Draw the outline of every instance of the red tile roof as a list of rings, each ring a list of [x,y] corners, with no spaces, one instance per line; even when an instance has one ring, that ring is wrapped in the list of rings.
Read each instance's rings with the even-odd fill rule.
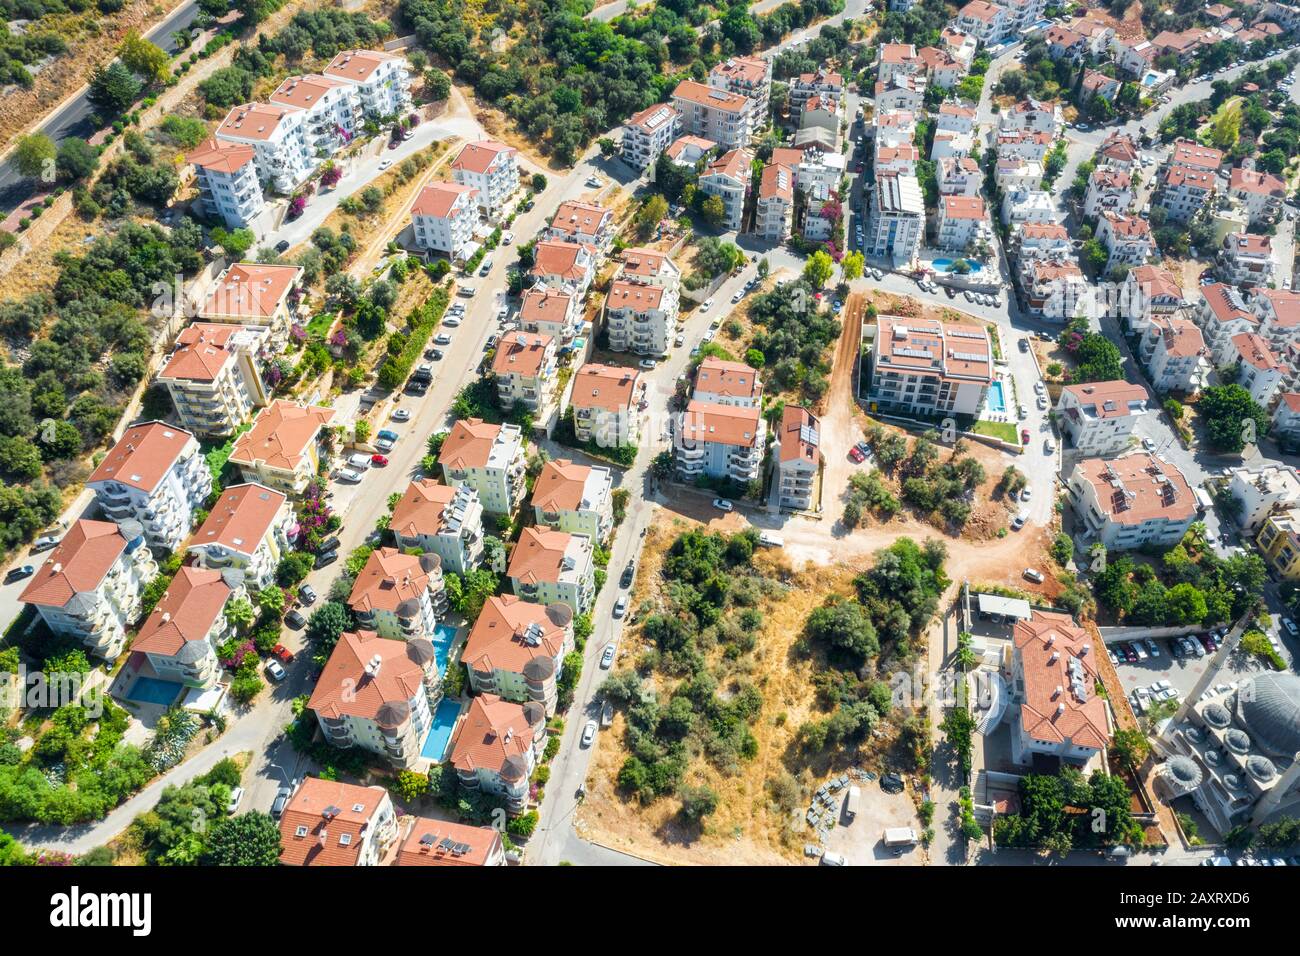
[[[95,592],[107,574],[125,550],[127,543],[115,523],[82,519],[75,522],[38,571],[29,580],[19,599],[22,603],[63,608],[75,594]]]
[[[132,426],[112,448],[87,480],[88,483],[113,481],[151,495],[194,437],[190,432],[168,424],[154,421]]]

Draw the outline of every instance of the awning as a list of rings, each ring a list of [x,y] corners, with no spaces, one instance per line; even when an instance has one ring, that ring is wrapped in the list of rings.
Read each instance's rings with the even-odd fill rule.
[[[988,594],[977,594],[979,613],[1004,616],[1020,619],[1028,619],[1032,614],[1029,601]]]

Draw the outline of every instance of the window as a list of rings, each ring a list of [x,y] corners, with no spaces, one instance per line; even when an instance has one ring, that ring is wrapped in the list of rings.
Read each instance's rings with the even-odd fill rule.
[[[308,832],[308,828],[304,825],[300,825],[296,827],[295,834],[296,837],[301,838],[306,836]]]
[[[340,835],[339,844],[341,846],[350,846],[352,839],[352,834],[344,834]]]

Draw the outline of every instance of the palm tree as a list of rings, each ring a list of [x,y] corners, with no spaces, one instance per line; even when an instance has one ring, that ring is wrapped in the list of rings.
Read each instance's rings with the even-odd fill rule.
[[[225,617],[228,622],[242,632],[251,626],[256,616],[252,605],[247,598],[241,597],[229,602],[225,610]]]

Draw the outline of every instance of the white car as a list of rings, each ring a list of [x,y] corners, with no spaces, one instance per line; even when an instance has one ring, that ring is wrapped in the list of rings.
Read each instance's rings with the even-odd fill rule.
[[[360,482],[363,477],[362,473],[350,468],[342,469],[338,474],[338,480],[346,482],[355,483]]]
[[[733,504],[728,500],[720,498],[715,498],[712,502],[713,507],[724,512],[729,512],[733,511]]]
[[[734,293],[731,300],[733,304],[739,303],[744,296],[744,292],[743,289]]]
[[[386,170],[392,166],[392,160],[388,159],[384,159],[379,163],[378,168],[381,172],[382,171]]]
[[[593,743],[597,730],[597,723],[593,720],[589,720],[585,725],[581,737],[581,747],[588,747]]]
[[[675,337],[674,342],[675,346],[680,347],[684,345],[685,339],[685,333],[680,333]]]
[[[1053,439],[1047,438],[1044,443],[1044,448],[1046,453],[1050,454],[1054,453],[1055,447]]]
[[[705,302],[701,304],[700,309],[701,313],[706,312],[712,307],[713,303],[712,298],[705,300]]]
[[[435,336],[433,341],[438,345],[450,345],[452,340],[450,335],[444,332],[441,332]]]
[[[1149,451],[1154,449],[1156,444],[1152,438],[1148,437],[1144,437],[1142,440],[1143,447]]]
[[[652,359],[647,358],[641,360],[638,364],[640,368],[647,370],[652,370],[657,367],[657,363]]]
[[[611,667],[615,657],[615,646],[611,644],[605,647],[600,660],[600,667],[603,669],[608,669]]]
[[[459,327],[462,321],[459,315],[450,315],[443,320],[443,325],[447,327],[454,328]]]
[[[227,813],[233,815],[237,810],[245,794],[245,789],[237,785],[231,792],[227,807]]]
[[[403,408],[399,408],[393,412],[392,417],[391,415],[392,420],[400,422],[408,421],[411,416],[410,410]]]
[[[1290,635],[1294,637],[1300,634],[1300,630],[1292,619],[1288,618],[1282,618],[1282,624]]]
[[[503,245],[510,245],[514,239],[514,234],[510,231],[506,231],[502,233],[501,241]]]
[[[1021,501],[1028,502],[1031,498],[1032,492],[1031,488],[1027,487],[1022,490],[1020,497]]]
[[[1011,523],[1012,530],[1020,530],[1027,522],[1027,514],[1022,513],[1015,516]]]
[[[603,181],[597,176],[593,175],[586,180],[586,185],[590,188],[598,188],[603,185]]]
[[[498,308],[495,315],[497,323],[503,323],[509,316],[509,312],[508,308],[503,306]]]

